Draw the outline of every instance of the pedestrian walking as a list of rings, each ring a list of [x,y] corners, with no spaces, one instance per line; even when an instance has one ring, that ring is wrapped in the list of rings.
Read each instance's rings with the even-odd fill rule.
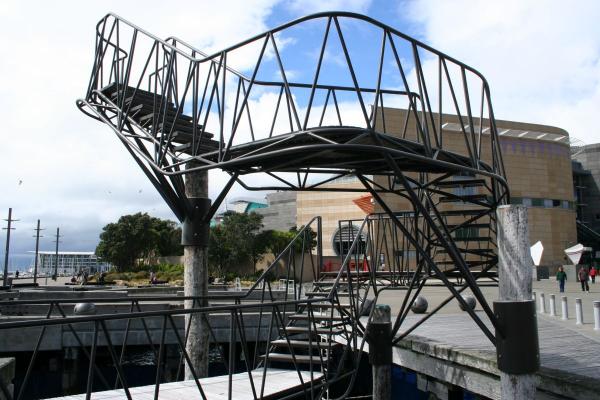
[[[579,269],[578,273],[578,277],[581,284],[582,291],[587,292],[589,292],[589,283],[588,285],[589,274],[587,269],[584,265]]]
[[[565,283],[567,279],[567,275],[562,266],[560,266],[556,275],[556,279],[559,283],[559,289],[561,293],[564,293]]]
[[[589,273],[592,283],[593,284],[595,284],[595,278],[597,274],[597,271],[595,267],[593,266],[591,266]]]

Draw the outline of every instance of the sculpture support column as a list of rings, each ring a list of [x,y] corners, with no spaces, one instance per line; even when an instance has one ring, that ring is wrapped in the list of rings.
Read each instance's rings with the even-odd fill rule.
[[[206,297],[208,293],[208,269],[207,250],[209,230],[209,223],[203,221],[204,216],[210,205],[210,200],[208,196],[208,172],[193,172],[186,174],[185,191],[190,204],[183,226],[182,235],[182,243],[184,247],[184,296]],[[186,328],[188,325],[186,350],[198,377],[208,377],[209,336],[208,315],[204,314],[187,314],[185,318]],[[206,307],[209,302],[205,299],[198,300],[185,300],[185,309],[202,307]],[[186,364],[185,373],[185,379],[194,379],[190,369]]]
[[[539,347],[535,303],[532,296],[533,264],[530,253],[527,207],[519,205],[508,205],[497,208],[497,227],[499,290],[499,301],[494,302],[494,311],[499,323],[501,330],[496,332],[498,365],[501,380],[501,399],[508,400],[533,399],[536,393],[536,372],[539,368]]]

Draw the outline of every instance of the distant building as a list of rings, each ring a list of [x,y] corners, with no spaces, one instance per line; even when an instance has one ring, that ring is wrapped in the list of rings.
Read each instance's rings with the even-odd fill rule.
[[[500,144],[513,204],[524,204],[529,210],[529,234],[531,244],[542,241],[544,249],[541,265],[556,266],[564,264],[564,249],[577,243],[576,214],[576,204],[573,186],[569,135],[565,130],[550,126],[510,121],[496,120]],[[382,208],[363,193],[310,191],[298,193],[297,225],[303,224],[318,214],[323,217],[323,255],[336,256],[341,248],[345,248],[357,234],[359,225],[348,227],[339,225],[340,220],[362,220],[369,211],[382,212]],[[388,135],[402,135],[405,124],[409,127],[407,135],[412,138],[416,137],[416,125],[406,110],[385,108],[385,116]],[[443,129],[445,148],[460,154],[466,154],[464,138],[460,132],[459,117],[445,115]],[[589,163],[584,168],[591,170],[590,176],[596,174],[595,184],[600,182],[600,144],[585,150],[577,159],[585,164],[583,158],[588,157]],[[597,191],[591,189],[586,193],[589,198],[586,211],[588,220],[600,223],[600,203]],[[363,185],[354,177],[345,177],[322,187],[353,189],[362,189]],[[394,211],[412,210],[409,202],[395,195],[381,194]],[[457,187],[455,195],[476,195],[480,189],[468,187]],[[460,209],[470,206],[459,201],[444,203],[443,210]],[[487,148],[491,136],[483,134],[481,148]],[[481,228],[481,232],[468,232],[473,236],[483,236],[488,232]],[[492,155],[483,152],[482,159],[489,163]],[[381,184],[387,177],[375,176],[375,182]]]
[[[573,172],[574,188],[577,204],[578,236],[578,242],[594,249],[594,258],[600,258],[600,144],[593,144],[576,147],[572,157],[573,161]]]
[[[247,198],[236,199],[228,204],[228,211],[232,211],[240,213],[246,213],[255,212],[263,216],[263,220],[264,230],[269,230],[288,231],[292,228],[296,227],[297,206],[296,202],[297,196],[296,192],[290,191],[279,191],[266,194],[266,202]],[[215,215],[211,221],[211,227],[221,224],[225,213],[220,213]]]
[[[297,193],[293,191],[281,191],[277,192],[269,193],[266,196],[268,207],[256,209],[254,211],[263,216],[263,221],[264,229],[269,230],[288,231],[292,228],[296,227],[297,203]]]
[[[57,274],[66,276],[75,275],[80,271],[87,271],[90,273],[104,272],[110,270],[111,264],[102,261],[96,256],[94,252],[71,252],[63,251],[58,253],[58,259]],[[38,254],[38,272],[48,275],[53,275],[56,265],[56,253],[53,251],[40,251]]]
[[[229,203],[230,211],[241,213],[249,213],[269,206],[266,203],[252,199],[243,198],[241,199],[237,199]]]

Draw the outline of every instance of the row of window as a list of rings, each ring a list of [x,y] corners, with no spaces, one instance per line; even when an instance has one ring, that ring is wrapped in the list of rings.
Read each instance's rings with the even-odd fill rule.
[[[521,204],[530,207],[558,208],[564,209],[575,210],[576,208],[576,203],[573,201],[554,199],[535,198],[519,197],[511,197],[511,204]]]

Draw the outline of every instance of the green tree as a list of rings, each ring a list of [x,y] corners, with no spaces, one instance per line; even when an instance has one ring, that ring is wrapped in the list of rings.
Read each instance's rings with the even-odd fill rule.
[[[208,263],[211,275],[214,275],[221,278],[235,261],[233,256],[232,245],[228,240],[223,226],[216,226],[211,228],[210,232],[208,250]]]
[[[182,233],[181,229],[176,222],[173,221],[154,218],[154,228],[159,236],[156,245],[156,252],[158,256],[178,256],[183,255],[183,247],[181,244],[181,237]]]
[[[96,255],[111,263],[121,271],[125,270],[134,266],[137,259],[152,256],[162,256],[182,254],[182,248],[180,244],[181,232],[175,222],[152,217],[145,213],[136,213],[136,214],[121,216],[117,222],[107,224],[100,235],[100,241],[96,249]]]
[[[230,272],[235,272],[234,269],[241,264],[251,262],[256,270],[256,264],[263,258],[269,247],[270,234],[261,231],[263,227],[262,221],[263,216],[254,212],[247,213],[226,212],[220,225],[211,229],[211,237],[209,240],[209,267],[217,274],[221,276],[225,273]]]
[[[228,242],[230,243],[233,262],[242,263],[250,261],[254,266],[254,271],[256,268],[256,264],[262,257],[267,248],[264,242],[264,235],[258,237],[263,226],[262,222],[263,216],[254,212],[246,213],[227,212],[224,216],[222,225]]]

